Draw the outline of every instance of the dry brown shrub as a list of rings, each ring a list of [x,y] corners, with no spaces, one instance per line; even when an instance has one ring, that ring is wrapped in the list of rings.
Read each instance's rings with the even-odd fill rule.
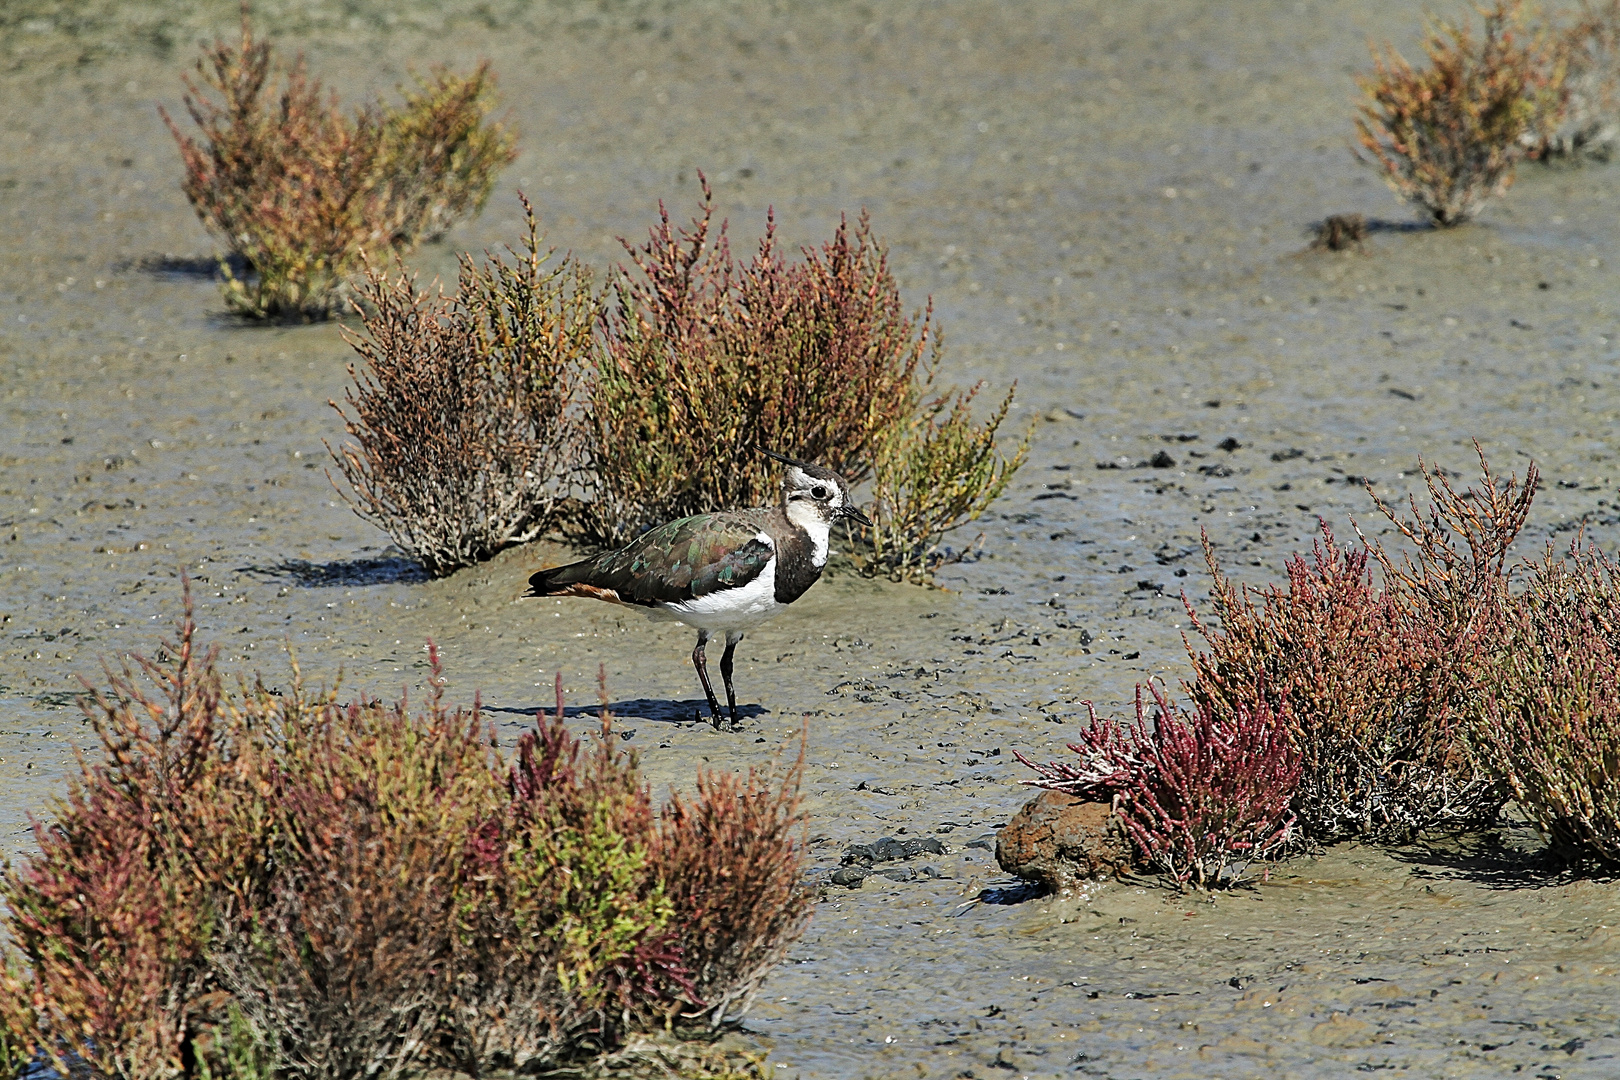
[[[186,78],[185,106],[200,131],[199,138],[184,134],[165,110],[163,116],[179,146],[186,172],[183,188],[205,226],[251,269],[241,278],[222,260],[225,301],[232,311],[251,318],[322,319],[342,310],[351,279],[366,252],[408,252],[426,237],[440,234],[459,216],[478,211],[492,188],[495,173],[514,158],[513,137],[498,123],[486,122],[493,106],[494,80],[486,63],[465,77],[437,68],[398,109],[377,101],[348,113],[309,76],[301,55],[287,68],[279,95],[270,88],[275,67],[269,42],[254,40],[245,5],[239,42],[216,41],[196,63],[197,81]]]
[[[1401,198],[1419,205],[1436,226],[1456,226],[1474,217],[1490,199],[1506,192],[1526,134],[1551,125],[1561,106],[1564,62],[1547,32],[1526,32],[1521,0],[1498,0],[1484,12],[1484,30],[1478,38],[1469,27],[1437,20],[1426,33],[1423,46],[1429,65],[1416,68],[1390,47],[1374,51],[1374,73],[1358,80],[1365,97],[1355,121],[1359,145]]]
[[[454,297],[418,292],[414,278],[368,269],[361,287],[364,334],[347,337],[365,363],[346,396],[348,411],[334,402],[354,443],[330,450],[349,487],[343,494],[357,514],[385,530],[399,547],[437,577],[487,558],[504,548],[534,539],[555,525],[558,504],[576,475],[580,450],[574,406],[599,307],[588,270],[568,256],[550,266],[551,252],[542,251],[532,207],[524,200],[528,233],[523,251],[489,255],[481,267],[464,253]]]
[[[1368,223],[1363,215],[1356,213],[1331,215],[1316,226],[1310,249],[1338,252],[1349,250],[1360,250],[1369,233]]]

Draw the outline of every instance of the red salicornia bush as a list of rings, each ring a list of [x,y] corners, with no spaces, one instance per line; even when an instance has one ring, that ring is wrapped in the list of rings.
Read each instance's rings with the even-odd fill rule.
[[[414,278],[368,269],[360,288],[364,333],[347,337],[364,362],[340,410],[352,442],[331,452],[351,491],[344,494],[359,515],[382,528],[432,575],[441,576],[541,535],[556,524],[556,513],[579,469],[581,438],[577,416],[582,365],[589,353],[599,308],[588,270],[568,256],[549,266],[553,253],[542,250],[533,210],[524,199],[528,231],[523,251],[487,255],[482,266],[462,255],[457,293],[449,297],[418,292]]]
[[[539,1069],[618,1048],[630,1034],[735,1017],[802,927],[811,898],[803,888],[796,770],[738,778],[701,775],[695,796],[654,807],[633,759],[602,743],[583,749],[565,730],[560,712],[520,740],[516,761],[504,762],[480,713],[446,706],[434,654],[433,692],[423,709],[372,702],[341,704],[330,694],[226,684],[188,615],[156,661],[137,661],[86,702],[100,745],[39,837],[40,853],[4,875],[6,934],[25,967],[9,956],[0,987],[0,1053],[42,1056],[65,1076],[386,1077],[444,1067],[484,1076],[497,1067]]]
[[[1475,746],[1484,766],[1502,772],[1516,800],[1546,836],[1555,855],[1573,863],[1591,862],[1620,868],[1620,566],[1596,549],[1573,544],[1567,560],[1548,558],[1535,567],[1527,590],[1503,611],[1500,646],[1480,696]]]
[[[966,407],[950,410],[930,392],[941,349],[931,309],[908,315],[881,245],[864,214],[854,226],[842,221],[831,240],[791,263],[778,251],[771,217],[754,258],[740,263],[731,253],[724,223],[714,227],[711,192],[704,181],[704,206],[689,230],[675,227],[666,210],[644,246],[627,248],[634,266],[618,274],[592,379],[590,462],[593,476],[585,520],[588,537],[603,542],[622,541],[663,520],[710,510],[775,501],[771,463],[753,449],[760,445],[828,465],[856,483],[870,475],[877,457],[891,487],[907,486],[872,572],[889,567],[891,551],[914,562],[913,549],[981,510],[1021,460],[995,461],[993,436],[1005,410],[976,428]],[[966,496],[924,494],[894,452],[899,444],[928,450],[941,464],[966,468],[972,487]],[[931,470],[922,480],[941,483],[942,470]]]
[[[1390,48],[1374,54],[1374,73],[1359,80],[1364,96],[1356,122],[1358,144],[1402,199],[1418,204],[1436,226],[1455,226],[1470,219],[1511,183],[1514,166],[1523,153],[1523,137],[1549,124],[1560,108],[1563,65],[1545,34],[1525,32],[1521,0],[1498,0],[1485,14],[1483,35],[1477,37],[1467,26],[1438,22],[1427,32],[1423,46],[1429,65],[1417,68]]]
[[[1137,687],[1135,723],[1100,720],[1092,713],[1090,725],[1070,747],[1081,759],[1039,765],[1020,756],[1040,777],[1029,783],[1086,797],[1113,799],[1141,862],[1204,889],[1228,886],[1240,878],[1247,863],[1279,855],[1288,844],[1293,818],[1288,805],[1300,778],[1301,762],[1283,726],[1263,703],[1222,715],[1203,705],[1190,714],[1177,710],[1158,686]]]
[[[395,108],[378,101],[348,113],[308,75],[301,56],[285,70],[285,86],[276,94],[271,85],[276,67],[269,42],[254,41],[245,8],[239,42],[216,41],[196,63],[200,85],[187,78],[185,104],[200,133],[194,138],[163,113],[179,147],[186,172],[182,187],[204,224],[250,269],[241,277],[222,259],[225,300],[232,311],[251,318],[322,319],[342,310],[350,282],[366,252],[406,252],[481,208],[493,186],[495,174],[515,156],[511,134],[487,117],[493,108],[494,80],[486,64],[465,77],[438,68]]]
[[[1187,608],[1208,652],[1188,648],[1195,675],[1187,686],[1194,699],[1224,713],[1265,703],[1286,723],[1305,766],[1294,804],[1303,837],[1326,842],[1352,837],[1395,840],[1431,826],[1473,824],[1493,817],[1507,797],[1498,773],[1483,768],[1466,750],[1471,710],[1491,647],[1494,613],[1507,598],[1509,550],[1525,521],[1538,477],[1532,465],[1522,486],[1514,478],[1498,482],[1481,455],[1482,486],[1458,493],[1441,473],[1423,469],[1432,503],[1422,512],[1413,499],[1408,517],[1378,502],[1411,549],[1398,558],[1376,544],[1344,549],[1325,526],[1311,558],[1295,557],[1287,564],[1287,586],[1240,590],[1223,576],[1206,542],[1216,628]]]

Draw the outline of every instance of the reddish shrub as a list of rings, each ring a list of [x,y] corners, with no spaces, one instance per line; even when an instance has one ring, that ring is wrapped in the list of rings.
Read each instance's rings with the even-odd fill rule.
[[[1488,200],[1505,192],[1522,151],[1521,140],[1559,112],[1563,68],[1545,34],[1524,35],[1521,0],[1498,0],[1485,12],[1484,33],[1478,40],[1467,27],[1439,22],[1427,32],[1423,47],[1430,65],[1416,69],[1390,47],[1374,55],[1374,73],[1359,80],[1365,98],[1356,121],[1359,144],[1401,198],[1419,204],[1436,226],[1455,226],[1475,216]]]
[[[1397,840],[1425,827],[1482,821],[1494,816],[1507,797],[1498,776],[1467,753],[1468,715],[1491,643],[1489,616],[1507,596],[1509,548],[1525,521],[1538,477],[1532,465],[1521,488],[1513,478],[1499,484],[1481,455],[1484,484],[1458,493],[1442,474],[1424,469],[1432,505],[1422,512],[1413,499],[1409,518],[1377,502],[1411,547],[1397,558],[1378,545],[1342,549],[1326,525],[1310,559],[1295,556],[1287,565],[1288,585],[1255,590],[1236,588],[1223,576],[1206,541],[1206,558],[1214,581],[1210,597],[1220,628],[1204,623],[1188,603],[1194,630],[1204,638],[1208,653],[1187,646],[1195,674],[1188,687],[1195,700],[1223,713],[1263,703],[1285,722],[1303,761],[1304,774],[1293,804],[1304,837],[1328,842],[1353,836]],[[1384,583],[1374,582],[1370,563],[1379,564]]]
[[[761,445],[825,464],[854,481],[865,477],[874,440],[912,415],[937,363],[938,345],[930,313],[907,317],[885,256],[863,216],[854,231],[841,222],[832,241],[790,266],[777,251],[772,217],[754,259],[739,266],[732,257],[724,222],[713,228],[712,192],[704,179],[702,212],[689,231],[675,228],[661,204],[661,223],[640,248],[626,246],[637,273],[621,270],[615,284],[616,302],[604,323],[604,351],[594,376],[591,443],[596,484],[590,528],[602,540],[624,540],[661,521],[722,507],[774,501],[770,462],[753,450]]]
[[[810,899],[798,885],[804,856],[797,840],[797,776],[700,777],[696,797],[655,810],[632,758],[603,745],[583,754],[557,715],[523,738],[508,769],[478,711],[447,707],[434,653],[433,693],[424,710],[375,702],[340,705],[333,695],[246,687],[227,693],[211,652],[198,647],[188,602],[178,638],[152,662],[137,660],[85,703],[101,745],[39,836],[41,852],[4,876],[6,932],[30,970],[0,969],[0,1056],[38,1051],[64,1074],[141,1079],[204,1075],[311,1077],[394,1076],[439,1065],[535,1068],[618,1048],[629,1033],[740,1013],[765,970],[801,930]]]
[[[1034,785],[1084,796],[1116,799],[1123,822],[1142,862],[1205,889],[1233,884],[1249,862],[1279,854],[1287,844],[1294,818],[1287,807],[1300,777],[1301,763],[1282,726],[1264,704],[1242,707],[1222,717],[1206,705],[1189,715],[1178,712],[1160,689],[1150,683],[1152,717],[1141,685],[1137,689],[1135,723],[1125,725],[1095,718],[1070,749],[1082,757],[1079,766],[1062,760],[1040,765],[1018,756],[1038,773]]]
[[[966,466],[972,481],[967,495],[929,501],[929,492],[908,491],[909,504],[929,511],[921,518],[908,510],[885,541],[904,555],[977,511],[975,499],[1004,483],[1017,462],[979,467],[1002,413],[980,430],[963,407],[931,426],[918,413],[933,417],[947,403],[930,392],[941,348],[930,310],[907,316],[883,246],[863,214],[854,228],[842,221],[831,240],[791,264],[778,251],[771,216],[754,259],[740,264],[732,258],[724,224],[712,225],[712,195],[705,180],[703,209],[689,230],[677,229],[661,206],[661,223],[642,247],[627,246],[635,271],[621,270],[614,284],[616,301],[604,319],[589,416],[592,477],[583,525],[590,539],[620,543],[664,520],[715,509],[775,501],[771,463],[753,449],[760,445],[828,465],[856,483],[871,474],[873,457],[904,436],[942,461]],[[895,485],[902,482],[897,462],[887,470]],[[930,484],[942,482],[936,469],[923,475]],[[873,565],[888,569],[887,550]]]
[[[707,769],[699,774],[692,797],[673,794],[661,812],[653,852],[674,913],[673,924],[694,993],[680,1016],[685,1020],[704,1019],[711,1028],[746,1012],[765,975],[778,964],[802,933],[815,898],[802,884],[805,861],[798,791],[803,765],[802,747],[799,758],[785,773],[751,767],[745,776]]]

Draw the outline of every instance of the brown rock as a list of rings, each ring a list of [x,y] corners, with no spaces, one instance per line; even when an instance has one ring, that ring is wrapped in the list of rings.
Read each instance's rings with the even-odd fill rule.
[[[998,834],[996,856],[1003,870],[1025,879],[1039,882],[1057,891],[1072,889],[1078,881],[1123,873],[1130,868],[1129,845],[1122,826],[1108,803],[1091,801],[1047,789],[1023,807]]]

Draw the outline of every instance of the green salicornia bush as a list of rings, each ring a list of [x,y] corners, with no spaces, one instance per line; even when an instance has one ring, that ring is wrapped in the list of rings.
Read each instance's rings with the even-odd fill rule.
[[[1028,432],[1008,455],[1002,453],[995,438],[1012,402],[1012,389],[983,423],[974,422],[971,406],[981,386],[930,401],[910,421],[891,432],[876,448],[873,467],[871,527],[851,527],[851,535],[859,540],[854,556],[858,569],[867,576],[885,575],[896,581],[928,582],[941,565],[964,554],[943,547],[945,533],[976,520],[1001,493],[1028,455]]]
[[[1490,678],[1484,682],[1475,729],[1475,749],[1484,767],[1501,771],[1515,799],[1548,838],[1553,854],[1571,863],[1592,862],[1613,870],[1620,867],[1620,566],[1599,550],[1575,544],[1566,559],[1547,558],[1533,568],[1526,592],[1504,608]]]
[[[155,661],[134,660],[85,701],[97,742],[50,820],[38,828],[39,851],[0,878],[8,950],[0,988],[0,1054],[41,1057],[64,1075],[145,1080],[187,1076],[322,1078],[392,1077],[442,1067],[482,1076],[497,1068],[541,1069],[620,1049],[635,1034],[722,1023],[744,1012],[760,981],[801,931],[812,897],[803,887],[797,770],[700,775],[695,794],[654,805],[632,757],[614,749],[608,718],[598,745],[583,747],[566,731],[560,710],[520,740],[515,760],[504,759],[479,711],[446,706],[435,653],[432,692],[421,708],[309,692],[296,675],[283,691],[224,679],[188,612]]]
[[[1355,121],[1358,144],[1400,198],[1418,205],[1433,224],[1449,228],[1474,218],[1490,199],[1502,195],[1510,183],[1527,135],[1554,125],[1561,110],[1564,65],[1548,34],[1525,29],[1521,0],[1499,0],[1484,12],[1484,33],[1478,37],[1466,26],[1438,21],[1424,36],[1427,66],[1414,66],[1389,47],[1374,56],[1374,71],[1359,80],[1364,98]]]
[[[346,306],[351,281],[366,254],[405,253],[484,205],[498,171],[515,157],[514,139],[501,123],[488,119],[494,105],[494,79],[486,63],[466,76],[435,68],[398,107],[378,101],[348,112],[308,74],[301,56],[285,69],[279,94],[271,86],[277,69],[269,42],[254,40],[245,9],[238,42],[216,41],[197,62],[198,82],[186,79],[185,105],[199,132],[189,136],[164,112],[186,168],[182,187],[203,222],[240,262],[221,259],[226,304],[233,312],[255,319],[311,320],[328,318]]]
[[[533,210],[524,200],[528,229],[523,250],[487,255],[481,265],[462,255],[457,292],[449,297],[422,292],[407,274],[390,275],[369,266],[360,287],[363,333],[348,337],[365,366],[349,369],[354,382],[339,410],[352,441],[330,451],[350,490],[343,493],[358,514],[386,531],[398,546],[436,577],[487,558],[504,548],[532,540],[556,526],[561,503],[578,477],[583,435],[580,426],[582,359],[589,354],[600,305],[588,270],[573,259],[542,250]]]

